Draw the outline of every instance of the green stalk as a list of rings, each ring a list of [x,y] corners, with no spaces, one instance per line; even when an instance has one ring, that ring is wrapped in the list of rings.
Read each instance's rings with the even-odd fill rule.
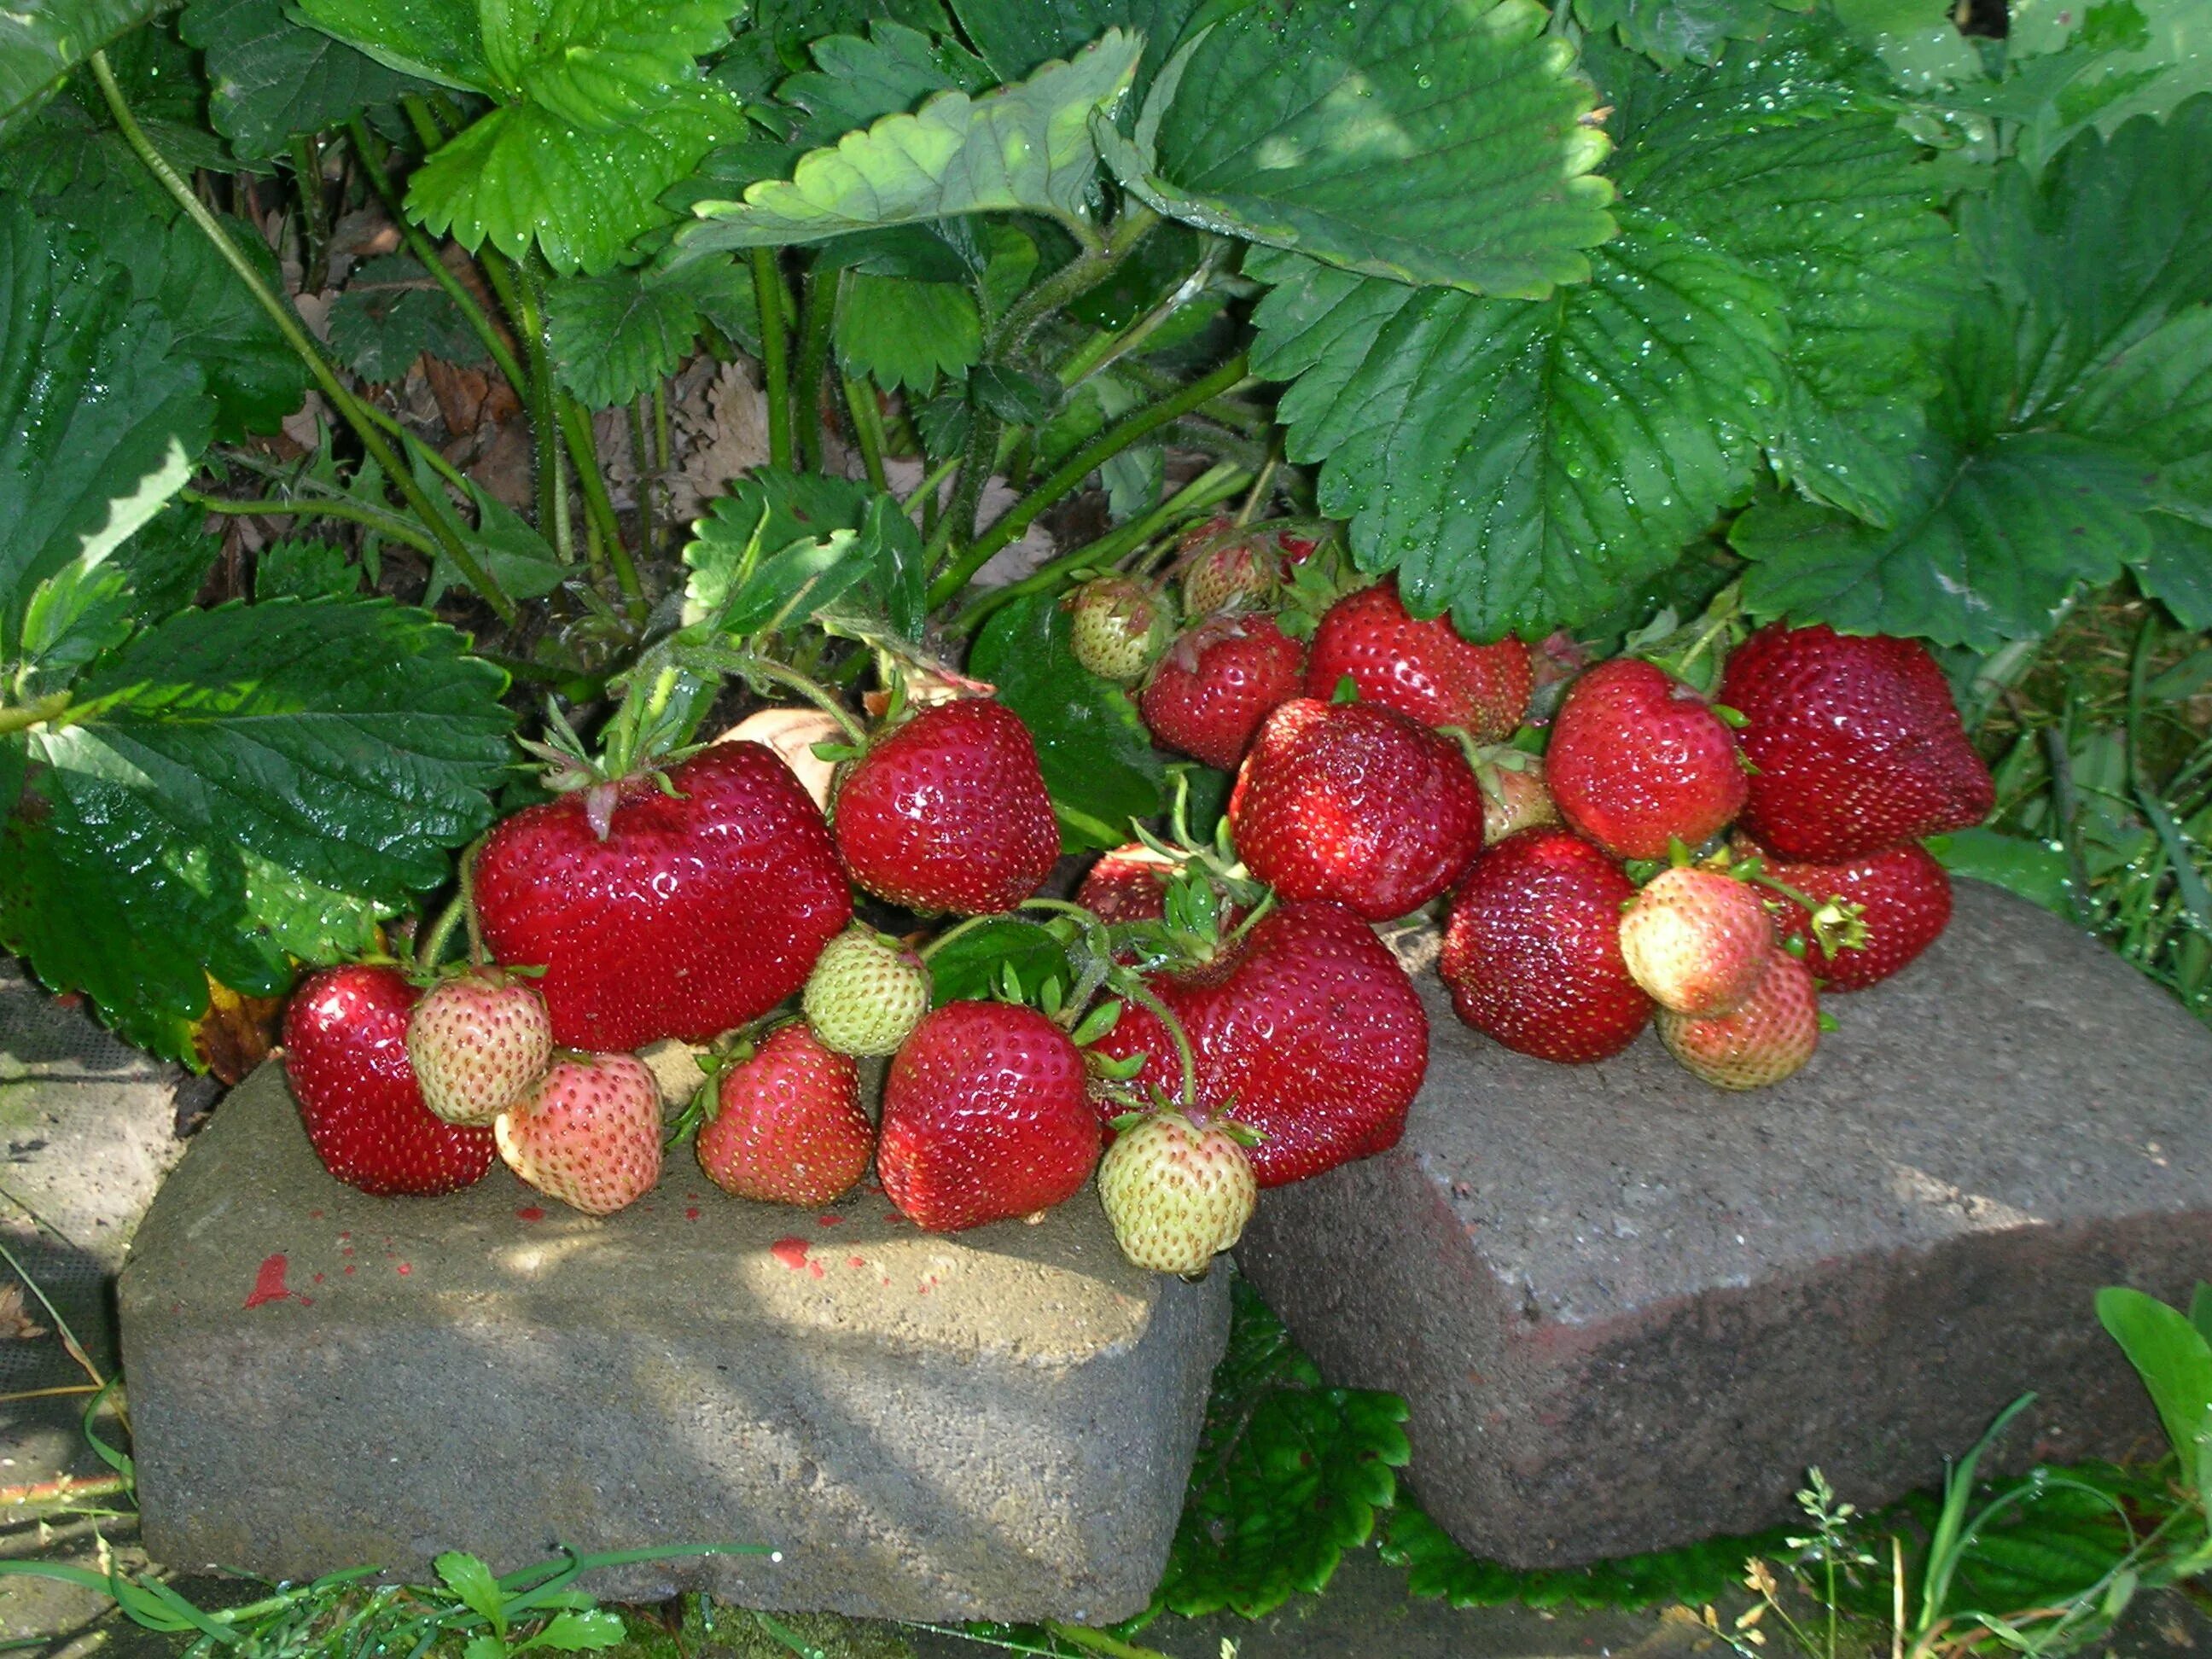
[[[575,398],[556,388],[555,395],[568,447],[575,463],[587,514],[611,562],[617,583],[641,622],[645,595],[636,566],[621,536],[617,515],[605,483],[591,417]]]
[[[629,411],[629,432],[634,470],[637,477],[637,508],[640,550],[649,560],[654,556],[658,538],[653,498],[654,465],[647,447],[643,394],[631,404]]]
[[[884,491],[888,487],[884,465],[884,435],[880,409],[872,389],[866,381],[843,377],[843,391],[867,477],[873,489]]]
[[[810,273],[802,284],[799,318],[799,351],[794,393],[797,450],[802,469],[819,471],[823,457],[822,393],[830,351],[835,295],[824,295],[820,280]]]
[[[910,514],[918,507],[932,501],[945,482],[960,465],[960,458],[955,457],[945,461],[926,477],[911,494],[902,501],[902,509]]]
[[[792,464],[792,435],[787,361],[787,343],[782,303],[782,285],[773,248],[755,247],[750,257],[763,343],[763,358],[771,465],[787,471]]]
[[[0,736],[4,736],[56,720],[67,710],[70,703],[70,693],[64,691],[51,694],[29,703],[12,708],[0,707]]]
[[[1000,422],[986,410],[973,410],[969,441],[960,464],[959,478],[953,495],[925,544],[923,563],[925,570],[935,568],[957,538],[964,541],[974,535],[975,517],[984,487],[998,458]],[[928,602],[933,610],[939,602],[933,599]]]
[[[522,343],[528,367],[527,399],[534,438],[538,527],[542,534],[550,535],[562,563],[574,562],[559,453],[562,434],[553,397],[550,353],[539,284],[529,271],[518,268],[515,301],[519,306]]]
[[[310,292],[319,292],[326,279],[324,259],[328,240],[320,152],[314,135],[295,137],[289,149],[301,207],[301,264],[303,289]]]
[[[671,469],[672,454],[670,419],[664,382],[656,379],[653,390],[654,423],[654,465],[657,475],[665,478]]]
[[[830,715],[855,745],[866,747],[866,733],[850,711],[811,678],[787,665],[754,653],[714,645],[690,647],[683,654],[687,666],[694,665],[712,672],[732,673],[745,677],[757,676],[797,692]]]
[[[1151,208],[1139,206],[1124,211],[1103,246],[1085,250],[1017,301],[1002,320],[991,344],[990,357],[1000,361],[1020,347],[1047,316],[1095,286],[1119,266],[1161,219]]]
[[[441,550],[503,623],[513,625],[518,615],[514,604],[459,538],[392,450],[357,398],[342,383],[324,354],[198,197],[150,142],[129,108],[103,52],[96,52],[87,60],[116,125],[133,152],[216,248],[307,367],[320,389],[353,429],[368,456],[383,470],[392,487],[431,531]]]
[[[319,518],[326,517],[363,525],[392,539],[402,541],[428,556],[435,556],[439,550],[436,543],[397,518],[349,501],[338,499],[289,501],[277,500],[238,501],[207,496],[187,489],[182,498],[203,510],[225,515]]]
[[[1079,486],[1093,470],[1156,429],[1243,380],[1249,365],[1243,353],[1170,397],[1130,415],[1083,447],[982,534],[931,586],[927,601],[933,610],[951,599],[997,551],[1019,538],[1044,510]]]

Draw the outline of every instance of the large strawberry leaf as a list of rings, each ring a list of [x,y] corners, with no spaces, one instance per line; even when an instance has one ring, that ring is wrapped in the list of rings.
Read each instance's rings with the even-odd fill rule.
[[[2006,51],[2011,72],[2007,85],[1984,90],[1978,106],[2021,122],[2014,152],[2033,167],[2058,151],[2084,124],[2110,136],[2136,115],[2166,116],[2191,97],[2212,89],[2212,14],[2197,0],[2101,0],[2091,4],[2066,3],[2064,0],[2014,0],[2008,9]]]
[[[1248,262],[1248,270],[1275,286],[1256,313],[1255,371],[1293,381],[1279,404],[1292,459],[1322,463],[1318,499],[1324,512],[1351,520],[1351,548],[1363,569],[1396,570],[1410,605],[1426,614],[1448,608],[1470,637],[1540,633],[1601,614],[1621,592],[1662,568],[1753,479],[1756,448],[1778,413],[1784,376],[1778,297],[1765,281],[1661,222],[1631,221],[1623,235],[1593,255],[1594,281],[1536,302],[1487,299],[1363,278],[1281,253]]]
[[[330,34],[293,21],[283,0],[194,0],[182,13],[179,26],[187,41],[203,50],[213,88],[210,112],[214,124],[242,159],[259,160],[282,154],[294,135],[323,131],[422,86]]]
[[[1233,14],[1249,0],[950,0],[965,33],[999,80],[1010,82],[1031,74],[1050,59],[1068,58],[1113,27],[1143,36],[1148,64],[1156,70],[1188,36],[1210,21]]]
[[[956,88],[976,94],[994,83],[982,63],[954,41],[894,22],[878,21],[866,36],[838,35],[815,42],[809,50],[817,67],[788,78],[776,89],[779,99],[807,112],[793,137],[804,149],[821,148],[885,116],[909,112],[933,94]]]
[[[86,991],[126,1036],[169,1055],[187,1057],[190,1023],[207,1005],[206,973],[244,991],[275,992],[289,975],[286,953],[315,963],[360,947],[374,918],[447,878],[448,852],[483,829],[509,757],[501,672],[464,654],[465,641],[423,613],[381,602],[324,600],[183,611],[94,664],[76,684],[68,717],[31,735],[31,782],[5,828],[0,878],[0,940],[27,956],[49,986]]]
[[[852,375],[871,377],[886,391],[901,387],[926,397],[941,377],[963,379],[981,353],[981,319],[974,297],[964,286],[854,272],[839,286],[833,335],[840,361]]]
[[[1575,15],[1589,30],[1613,29],[1622,45],[1672,69],[1686,59],[1709,64],[1730,40],[1758,40],[1776,24],[1777,6],[1796,12],[1812,9],[1808,0],[1575,0]]]
[[[790,179],[768,179],[750,185],[739,201],[699,201],[692,210],[705,222],[680,233],[678,250],[692,255],[734,247],[812,242],[856,231],[993,210],[1040,212],[1085,226],[1097,161],[1089,127],[1092,112],[1115,109],[1129,86],[1142,43],[1117,29],[1064,62],[1049,64],[1025,80],[976,98],[957,89],[939,93],[914,113],[892,115],[799,159]]]
[[[547,300],[556,374],[564,386],[593,410],[629,403],[677,369],[689,352],[708,316],[734,309],[750,319],[754,313],[750,275],[720,258],[670,270],[658,267],[618,268],[601,275],[569,276],[550,286]]]
[[[1462,0],[1401,0],[1380,9],[1343,0],[1311,0],[1286,10],[1251,7],[1212,27],[1160,75],[1131,143],[1109,130],[1100,135],[1118,179],[1158,210],[1218,232],[1298,251],[1364,274],[1533,298],[1589,275],[1584,250],[1608,236],[1610,187],[1589,173],[1608,148],[1601,132],[1583,122],[1595,101],[1565,42],[1546,31],[1547,12],[1528,0],[1477,6]]]
[[[459,365],[471,365],[486,361],[483,348],[454,302],[410,255],[392,254],[363,261],[355,268],[328,313],[328,342],[339,358],[365,380],[380,385],[402,380],[416,360],[426,353]]]
[[[1022,718],[1036,743],[1042,771],[1059,817],[1066,850],[1106,849],[1130,841],[1132,819],[1150,818],[1163,811],[1164,767],[1127,694],[1084,669],[1073,655],[1067,613],[1049,593],[1014,599],[994,613],[978,635],[968,662],[969,672],[997,686],[999,698]]]
[[[91,55],[135,28],[161,9],[161,0],[47,0],[47,3],[0,9],[0,137],[9,133],[20,119],[36,109],[70,71]]]

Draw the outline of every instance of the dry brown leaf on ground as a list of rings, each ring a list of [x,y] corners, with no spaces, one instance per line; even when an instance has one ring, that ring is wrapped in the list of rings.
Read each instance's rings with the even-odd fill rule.
[[[47,1328],[36,1323],[27,1312],[22,1287],[12,1284],[0,1286],[0,1340],[27,1340],[47,1334]]]

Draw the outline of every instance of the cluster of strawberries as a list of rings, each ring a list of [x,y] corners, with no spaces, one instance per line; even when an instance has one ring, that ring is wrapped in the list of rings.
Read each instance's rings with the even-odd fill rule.
[[[1179,639],[1164,586],[1120,574],[1091,580],[1068,599],[1075,653],[1092,671],[1128,684],[1158,742],[1237,775],[1213,843],[1152,835],[1097,862],[1072,903],[1038,896],[1060,855],[1060,833],[1030,735],[1016,713],[986,694],[893,710],[812,793],[772,747],[726,740],[668,765],[601,769],[569,755],[556,768],[557,796],[499,823],[467,860],[461,897],[416,963],[362,963],[313,975],[287,1011],[285,1061],[313,1146],[337,1177],[379,1194],[453,1191],[503,1161],[532,1188],[592,1215],[621,1210],[658,1182],[665,1146],[690,1133],[704,1173],[738,1198],[813,1206],[832,1201],[869,1176],[918,1225],[945,1231],[1041,1212],[1097,1182],[1121,1248],[1143,1267],[1194,1273],[1240,1235],[1259,1191],[1394,1146],[1426,1069],[1428,1021],[1413,980],[1375,927],[1449,897],[1441,964],[1461,1018],[1516,1050],[1568,1062],[1617,1053],[1651,1019],[1685,1066],[1730,1089],[1774,1081],[1805,1062],[1819,1036],[1816,990],[1869,985],[1917,956],[1948,920],[1948,880],[1917,838],[1982,817],[1990,791],[1935,665],[1917,644],[1773,626],[1734,652],[1716,702],[1647,659],[1624,656],[1579,672],[1516,640],[1473,645],[1444,621],[1413,618],[1389,583],[1344,591],[1288,530],[1212,525],[1182,548]],[[929,958],[974,923],[895,937],[854,921],[854,889],[925,918],[1052,915],[1070,971],[994,1000],[936,996]],[[696,1098],[670,1103],[639,1052],[670,1040],[705,1049]],[[473,942],[466,966],[436,966],[459,921]],[[872,1111],[862,1062],[887,1060]]]

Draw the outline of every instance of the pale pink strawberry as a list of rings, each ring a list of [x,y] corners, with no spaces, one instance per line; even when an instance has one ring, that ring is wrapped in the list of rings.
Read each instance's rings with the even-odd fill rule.
[[[411,1011],[404,1041],[426,1106],[451,1124],[485,1127],[533,1086],[550,1066],[553,1045],[550,1018],[544,1000],[532,984],[496,969],[475,969],[441,982],[428,992]]]
[[[653,1188],[659,1176],[662,1148],[660,1095],[653,1075],[641,1061],[627,1053],[561,1057],[527,1098],[498,1115],[494,1127],[501,1156],[514,1173],[534,1189],[588,1214],[605,1215],[621,1210]]]
[[[1632,978],[1663,1008],[1681,1014],[1712,1016],[1731,1013],[1749,1000],[1759,987],[1777,941],[1775,927],[1757,890],[1743,881],[1716,871],[1686,866],[1662,871],[1644,887],[1621,917],[1620,945]]]
[[[1820,1036],[1818,997],[1811,972],[1801,960],[1777,946],[1770,951],[1764,975],[1750,999],[1731,1013],[1710,1017],[1690,1016],[1661,1009],[1656,1022],[1664,1045],[1686,1068],[1717,1087],[1745,1091],[1778,1083],[1800,1070],[1812,1057]]]

